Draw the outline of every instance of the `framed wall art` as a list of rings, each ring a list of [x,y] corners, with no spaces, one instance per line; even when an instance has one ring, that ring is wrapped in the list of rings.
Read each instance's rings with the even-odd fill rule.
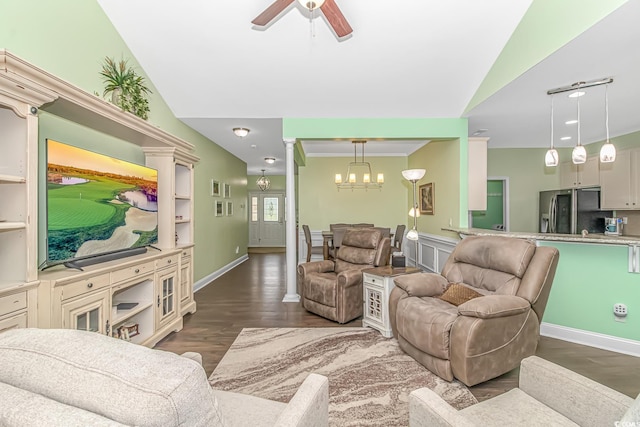
[[[419,187],[420,212],[421,214],[434,215],[434,208],[435,196],[434,183],[427,183]]]
[[[224,214],[224,203],[221,201],[216,201],[215,204],[215,216],[223,216]]]
[[[226,206],[227,206],[226,211],[226,215],[228,216],[232,216],[233,214],[233,202],[231,201],[227,201]]]
[[[231,188],[230,184],[225,183],[223,184],[224,198],[230,198],[231,196]]]
[[[211,182],[211,195],[214,196],[220,196],[221,194],[221,187],[220,182],[212,179]]]

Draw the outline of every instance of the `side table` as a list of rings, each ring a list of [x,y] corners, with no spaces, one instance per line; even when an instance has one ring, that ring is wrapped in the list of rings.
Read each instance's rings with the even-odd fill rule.
[[[363,273],[363,298],[364,304],[362,325],[370,327],[379,330],[383,336],[390,338],[392,334],[388,307],[390,294],[395,286],[393,281],[395,277],[406,274],[417,273],[421,271],[419,268],[411,267],[398,267],[385,266],[361,270]]]

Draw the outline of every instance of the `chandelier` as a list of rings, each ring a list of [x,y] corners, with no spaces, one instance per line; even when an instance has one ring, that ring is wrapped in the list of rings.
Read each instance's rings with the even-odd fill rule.
[[[258,187],[259,187],[261,191],[265,191],[269,189],[271,184],[271,183],[268,177],[266,177],[264,173],[265,171],[266,170],[262,169],[262,175],[257,179],[256,183]]]
[[[365,161],[364,151],[364,147],[367,141],[365,140],[353,140],[354,148],[354,161],[349,163],[346,175],[346,181],[343,182],[342,175],[337,173],[335,176],[335,183],[338,189],[352,189],[350,190],[359,189],[381,189],[384,182],[384,177],[383,173],[378,173],[375,182],[372,181],[373,174],[372,172],[370,163]],[[357,150],[359,144],[361,147],[361,160],[357,161]]]

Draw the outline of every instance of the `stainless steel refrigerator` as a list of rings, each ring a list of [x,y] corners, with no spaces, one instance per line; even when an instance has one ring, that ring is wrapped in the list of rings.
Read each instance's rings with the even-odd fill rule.
[[[613,212],[600,210],[600,187],[591,187],[587,188],[552,190],[539,192],[539,232],[544,233],[573,234],[579,234],[585,229],[590,233],[604,233],[604,218],[613,216]]]

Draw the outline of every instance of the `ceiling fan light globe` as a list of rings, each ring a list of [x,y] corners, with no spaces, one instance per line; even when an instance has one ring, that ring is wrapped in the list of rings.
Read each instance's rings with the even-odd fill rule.
[[[325,0],[298,0],[298,1],[302,6],[311,11],[321,7],[324,4]]]

